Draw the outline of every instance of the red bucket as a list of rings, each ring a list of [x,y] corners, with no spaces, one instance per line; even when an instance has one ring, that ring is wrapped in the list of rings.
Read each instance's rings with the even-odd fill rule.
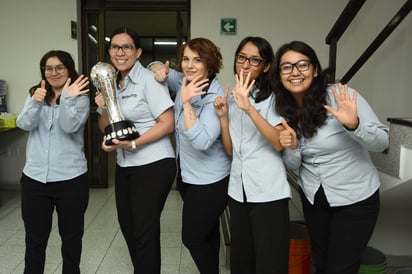
[[[289,256],[289,274],[310,274],[312,269],[312,255],[309,237],[305,223],[298,223],[290,222],[290,233]]]

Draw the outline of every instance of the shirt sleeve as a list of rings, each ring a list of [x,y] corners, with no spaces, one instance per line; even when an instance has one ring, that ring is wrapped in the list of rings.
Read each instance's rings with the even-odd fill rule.
[[[359,124],[356,130],[352,131],[347,130],[353,139],[362,144],[368,151],[375,152],[382,152],[388,147],[389,143],[389,128],[380,122],[377,116],[373,110],[364,98],[357,92],[357,105],[359,121]],[[350,89],[352,94],[353,96],[353,89]]]
[[[87,120],[89,115],[89,109],[90,103],[88,95],[74,96],[70,96],[63,90],[60,100],[60,108],[59,123],[62,129],[68,133],[76,132],[83,127]]]
[[[299,148],[292,150],[294,149],[289,149],[287,148],[282,151],[282,158],[285,165],[287,169],[292,170],[298,170],[301,164],[302,157],[301,156],[301,149]]]
[[[22,110],[18,116],[16,122],[17,126],[23,130],[30,131],[37,127],[40,120],[40,116],[41,110],[44,104],[44,102],[38,102],[33,99],[32,96],[28,96],[26,99],[24,106]]]
[[[204,104],[201,113],[196,121],[194,126],[188,130],[184,131],[184,133],[190,141],[195,149],[201,150],[205,150],[211,147],[220,135],[221,131],[220,125],[220,121],[214,109],[213,102],[209,101],[208,103]]]

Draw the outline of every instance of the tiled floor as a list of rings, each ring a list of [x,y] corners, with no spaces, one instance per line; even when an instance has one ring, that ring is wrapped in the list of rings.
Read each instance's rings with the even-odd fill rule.
[[[127,249],[118,225],[115,206],[113,185],[111,183],[107,189],[90,189],[90,200],[86,215],[86,220],[81,267],[83,273],[87,274],[91,273],[110,274],[133,273]],[[20,197],[19,192],[9,192],[1,191],[0,196],[0,274],[22,273],[24,265],[24,229],[20,213]],[[177,190],[171,190],[161,219],[162,231],[161,237],[162,253],[162,274],[194,274],[198,273],[187,249],[182,245],[180,233],[181,227],[181,215],[182,203]],[[56,225],[56,218],[54,218],[54,226],[49,241],[47,252],[46,269],[45,273],[61,273],[60,241]],[[290,203],[291,220],[303,220],[297,205]],[[225,248],[221,248],[221,274],[229,274],[230,272],[225,266],[226,259]],[[388,267],[388,273],[395,273],[395,268]]]

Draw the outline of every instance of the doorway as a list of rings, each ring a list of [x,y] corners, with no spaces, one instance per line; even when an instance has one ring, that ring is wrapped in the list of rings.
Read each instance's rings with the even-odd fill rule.
[[[160,1],[156,0],[146,1],[82,0],[81,4],[82,24],[82,68],[85,75],[90,75],[91,68],[99,61],[110,63],[110,59],[106,51],[110,34],[116,27],[127,26],[138,32],[141,39],[143,52],[140,61],[144,67],[153,60],[165,61],[169,59],[171,67],[175,67],[181,45],[190,38],[190,0],[170,1]],[[90,84],[90,114],[85,133],[85,152],[88,162],[90,181],[90,187],[108,187],[108,181],[109,159],[114,159],[101,149],[102,135],[97,127],[98,119],[97,106],[94,102],[95,87]]]

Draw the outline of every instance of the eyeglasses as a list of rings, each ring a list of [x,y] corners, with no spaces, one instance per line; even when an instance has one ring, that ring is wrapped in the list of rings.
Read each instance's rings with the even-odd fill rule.
[[[239,54],[239,55],[236,56],[236,62],[240,64],[244,64],[247,60],[251,66],[258,66],[266,61],[264,60],[259,58],[253,57],[248,58],[248,57]]]
[[[311,62],[310,60],[301,60],[297,62],[292,64],[293,63],[286,63],[279,66],[280,70],[280,74],[285,75],[292,73],[294,67],[296,67],[300,73],[308,70],[310,68]]]
[[[63,65],[58,65],[54,67],[50,66],[46,66],[44,69],[45,74],[52,74],[55,69],[56,73],[60,74],[64,73],[64,72],[66,69],[67,68]]]
[[[134,46],[129,44],[127,44],[122,46],[116,45],[110,45],[109,50],[112,53],[116,53],[121,49],[124,53],[129,54],[133,50]]]

